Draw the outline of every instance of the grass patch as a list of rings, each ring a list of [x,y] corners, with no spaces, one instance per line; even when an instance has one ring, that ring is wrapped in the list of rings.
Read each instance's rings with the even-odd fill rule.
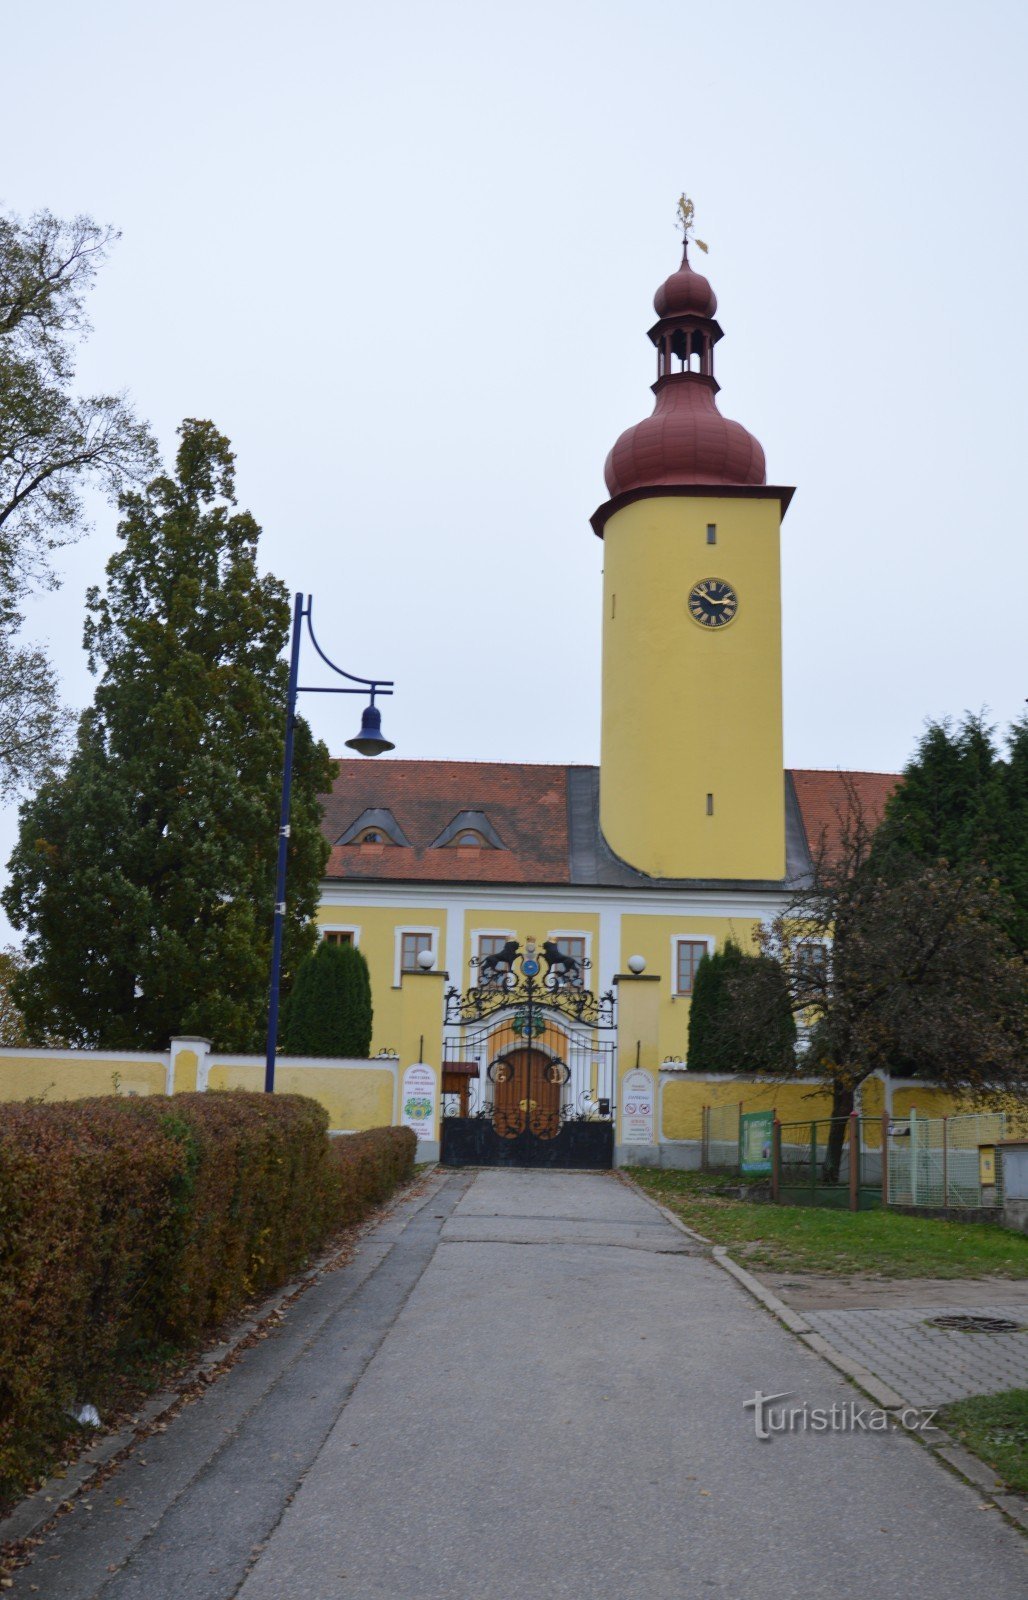
[[[1028,1389],[1021,1388],[994,1395],[979,1396],[949,1405],[940,1412],[938,1420],[945,1429],[950,1432],[969,1450],[992,1468],[1014,1492],[1028,1493]]]
[[[777,1271],[803,1271],[843,1276],[872,1273],[880,1277],[964,1278],[989,1275],[1020,1279],[1028,1277],[1028,1236],[990,1224],[968,1224],[903,1215],[892,1211],[851,1212],[747,1202],[725,1193],[739,1188],[739,1177],[720,1174],[639,1168],[630,1170],[634,1180],[687,1224],[716,1243],[734,1247],[733,1253],[745,1264]]]

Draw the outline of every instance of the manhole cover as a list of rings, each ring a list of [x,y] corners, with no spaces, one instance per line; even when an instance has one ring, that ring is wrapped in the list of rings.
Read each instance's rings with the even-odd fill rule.
[[[1024,1325],[1014,1320],[1007,1318],[973,1314],[950,1314],[928,1319],[926,1325],[949,1330],[992,1333],[1003,1333],[1025,1331]]]

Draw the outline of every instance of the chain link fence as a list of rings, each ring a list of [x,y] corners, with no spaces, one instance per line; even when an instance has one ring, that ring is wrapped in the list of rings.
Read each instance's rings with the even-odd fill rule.
[[[702,1135],[701,1166],[704,1171],[740,1172],[740,1118],[742,1110],[742,1102],[736,1102],[721,1106],[703,1106],[702,1111]]]
[[[972,1113],[930,1118],[912,1111],[908,1117],[892,1119],[888,1134],[888,1199],[890,1205],[942,1209],[956,1208],[977,1209],[1002,1205],[1002,1162],[995,1160],[993,1182],[983,1183],[980,1157],[981,1147],[992,1148],[1014,1132],[1006,1113]]]
[[[904,1116],[858,1116],[840,1119],[826,1117],[775,1123],[778,1152],[777,1196],[782,1202],[863,1209],[882,1205],[944,1210],[977,1210],[1003,1207],[1002,1164],[994,1150],[1006,1138],[1028,1136],[1028,1113],[980,1112],[931,1117],[912,1111]],[[744,1102],[702,1107],[701,1166],[704,1171],[743,1172],[742,1129]],[[995,1154],[992,1166],[982,1169],[982,1148]]]

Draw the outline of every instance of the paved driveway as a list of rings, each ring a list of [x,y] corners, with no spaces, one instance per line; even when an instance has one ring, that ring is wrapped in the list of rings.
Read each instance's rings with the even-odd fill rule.
[[[371,1235],[354,1267],[327,1276],[299,1301],[280,1331],[257,1347],[148,1448],[70,1516],[13,1590],[69,1600],[229,1600],[561,1600],[667,1600],[704,1595],[759,1600],[830,1594],[834,1600],[951,1600],[987,1586],[990,1600],[1022,1600],[1028,1586],[1022,1538],[914,1442],[898,1434],[806,1432],[759,1441],[743,1402],[759,1389],[825,1408],[861,1400],[842,1378],[779,1326],[640,1197],[607,1174],[488,1173],[438,1176]]]

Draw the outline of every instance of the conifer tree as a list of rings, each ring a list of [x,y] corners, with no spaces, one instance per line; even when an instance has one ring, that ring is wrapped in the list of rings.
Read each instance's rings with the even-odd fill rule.
[[[1018,949],[1028,951],[1028,722],[1021,721],[1010,729],[1007,761],[1001,757],[992,732],[981,716],[968,715],[957,729],[946,723],[930,723],[888,804],[884,821],[874,843],[875,858],[884,871],[890,851],[955,868],[973,868],[995,883],[1007,902],[1003,925]]]
[[[283,652],[291,615],[285,586],[257,570],[258,524],[235,507],[232,451],[210,422],[187,420],[181,428],[176,471],[122,497],[121,547],[108,563],[106,591],[90,590],[85,637],[91,669],[100,676],[93,704],[81,718],[75,751],[64,775],[48,780],[24,807],[3,903],[14,925],[25,931],[30,968],[16,980],[16,999],[34,1036],[56,1031],[71,1043],[116,1048],[164,1048],[175,1033],[199,1033],[224,1050],[258,1049],[266,1022],[286,675]],[[326,855],[317,796],[328,787],[335,768],[302,720],[296,730],[284,968],[285,982],[314,942],[311,923]]]
[[[314,952],[301,963],[283,1018],[283,1048],[291,1055],[327,1056],[364,1059],[370,1054],[372,1030],[372,1007],[369,969],[363,953],[353,945],[335,945],[322,941]]]
[[[721,1073],[783,1072],[790,1069],[794,1061],[796,1027],[784,978],[778,965],[764,957],[745,954],[734,940],[728,939],[721,951],[704,955],[697,969],[690,1006],[687,1062],[690,1071]],[[760,1004],[739,1004],[742,995],[753,988],[760,991]]]

